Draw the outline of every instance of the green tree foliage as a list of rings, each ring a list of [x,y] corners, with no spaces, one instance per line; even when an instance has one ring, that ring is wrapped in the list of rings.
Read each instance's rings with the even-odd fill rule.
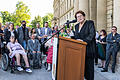
[[[0,23],[2,23],[2,18],[0,16]]]
[[[38,16],[35,17],[33,21],[32,19],[31,26],[35,28],[36,28],[36,23],[39,23],[41,28],[42,27],[44,26],[42,25],[43,23],[42,17],[38,15]]]
[[[19,23],[23,20],[25,20],[28,24],[31,17],[30,16],[30,9],[27,8],[29,7],[25,5],[22,1],[18,1],[18,3],[16,5],[16,9],[12,16],[12,21],[16,24],[14,25],[19,25],[20,27],[21,23]]]
[[[1,11],[0,14],[1,12],[1,16],[3,24],[5,24],[7,22],[12,22],[16,25],[20,25],[19,26],[21,25],[21,21],[24,20],[25,20],[28,24],[31,17],[30,16],[30,9],[27,8],[29,7],[25,5],[22,1],[18,1],[16,5],[16,8],[14,12],[12,13],[7,12],[9,11]]]
[[[12,20],[11,16],[13,16],[7,11],[1,11],[0,14],[1,12],[1,16],[3,24],[5,24],[7,22],[11,22]]]
[[[43,18],[42,16],[43,22],[43,27],[44,25],[44,24],[46,21],[50,24],[48,24],[50,28],[52,23],[51,22],[51,21],[53,18],[53,14],[51,13],[47,13],[47,16],[46,14]]]
[[[51,22],[51,21],[53,18],[53,14],[52,13],[48,13],[48,14],[43,17],[42,17],[38,15],[38,16],[33,19],[35,20],[32,20],[31,25],[32,27],[36,27],[36,23],[40,23],[40,26],[43,27],[44,27],[44,24],[46,21],[50,24],[48,24],[50,28],[52,23]]]
[[[25,5],[22,1],[18,1],[16,5],[16,8],[14,12],[12,13],[7,12],[9,11],[1,11],[0,13],[1,13],[0,17],[2,18],[2,20],[0,19],[0,23],[2,21],[4,25],[6,22],[13,22],[15,26],[16,25],[20,26],[21,25],[21,21],[24,20],[28,23],[30,23],[29,21],[31,17],[30,14],[31,16],[30,12],[30,8],[29,10],[28,6]],[[47,21],[49,24],[48,24],[50,28],[52,23],[51,22],[51,21],[53,18],[53,14],[51,13],[49,13],[43,17],[39,16],[39,15],[34,18],[34,21],[33,19],[30,25],[30,27],[36,27],[36,23],[40,23],[40,26],[43,27],[45,22]]]

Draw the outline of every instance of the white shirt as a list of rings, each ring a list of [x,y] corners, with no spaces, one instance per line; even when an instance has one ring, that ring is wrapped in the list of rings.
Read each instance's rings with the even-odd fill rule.
[[[47,35],[47,29],[49,28],[45,28],[45,35]]]
[[[96,40],[99,36],[98,32],[97,31],[96,34]]]
[[[82,27],[80,27],[79,30],[80,33]]]
[[[15,30],[11,31],[9,30],[11,34],[11,36],[15,36],[14,31]]]
[[[41,34],[40,28],[36,28],[38,29],[38,33]]]
[[[16,33],[18,30],[19,29],[16,29]]]
[[[31,40],[33,41],[34,44],[35,42],[35,40]]]

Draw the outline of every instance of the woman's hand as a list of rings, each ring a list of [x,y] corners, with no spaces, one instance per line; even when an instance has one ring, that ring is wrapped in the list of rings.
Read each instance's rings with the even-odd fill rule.
[[[105,44],[107,43],[102,41],[101,44]]]
[[[43,38],[49,37],[48,36],[48,35],[44,35]]]
[[[37,53],[40,53],[40,51],[37,51]]]
[[[39,40],[43,38],[39,36],[38,37]]]
[[[100,41],[96,39],[96,42],[98,42]]]
[[[32,53],[36,53],[36,51],[32,51]]]
[[[76,40],[82,41],[84,40],[78,39]]]

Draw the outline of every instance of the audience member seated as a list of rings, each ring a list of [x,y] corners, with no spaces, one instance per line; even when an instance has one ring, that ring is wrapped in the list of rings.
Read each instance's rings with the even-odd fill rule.
[[[25,62],[26,66],[26,70],[25,71],[30,73],[31,72],[33,71],[28,67],[30,67],[28,61],[27,54],[25,52],[24,48],[17,42],[15,42],[15,37],[13,36],[10,37],[10,41],[7,45],[8,50],[9,48],[10,53],[9,54],[10,58],[13,58],[14,55],[16,57],[17,65],[18,66],[17,69],[19,71],[23,71],[23,68],[21,67],[20,60],[20,54],[21,54]]]
[[[35,39],[35,35],[33,34],[32,33],[31,38],[32,39],[28,40],[28,51],[29,49],[31,56],[32,54],[33,64],[33,68],[35,68],[35,67],[40,65],[40,53],[41,55],[40,49],[40,45],[39,40]],[[38,65],[38,63],[39,63],[39,64]]]

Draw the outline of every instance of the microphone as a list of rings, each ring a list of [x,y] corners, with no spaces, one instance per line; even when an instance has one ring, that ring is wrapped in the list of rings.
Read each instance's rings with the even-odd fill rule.
[[[71,21],[67,20],[68,21],[64,24],[76,23],[78,21],[75,19]]]

